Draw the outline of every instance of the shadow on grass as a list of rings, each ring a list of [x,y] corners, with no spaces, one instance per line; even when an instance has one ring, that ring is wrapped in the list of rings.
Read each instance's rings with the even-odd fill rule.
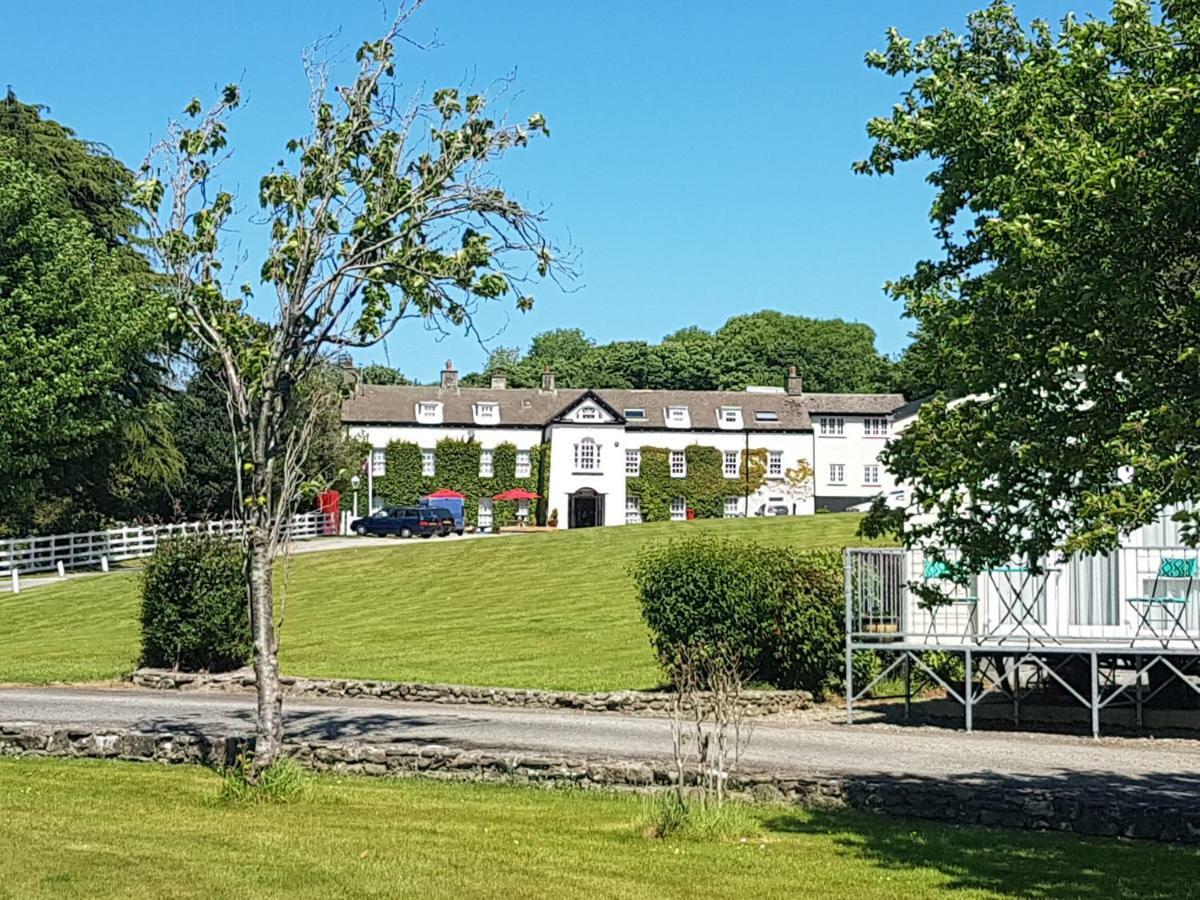
[[[865,813],[817,811],[769,817],[764,824],[771,833],[809,835],[831,839],[841,852],[887,870],[932,869],[946,876],[945,889],[983,891],[1010,897],[1053,898],[1103,898],[1130,897],[1163,898],[1197,896],[1200,891],[1200,851],[1193,846],[1157,844],[1107,838],[1082,838],[1069,835],[1024,832],[980,827],[958,827],[915,820],[900,820]]]

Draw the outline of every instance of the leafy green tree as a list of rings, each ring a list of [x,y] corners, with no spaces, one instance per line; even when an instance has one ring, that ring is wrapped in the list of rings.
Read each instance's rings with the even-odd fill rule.
[[[320,416],[320,406],[304,407],[302,398],[328,372],[327,355],[340,348],[373,346],[406,319],[421,319],[435,327],[469,327],[478,303],[510,297],[521,311],[532,306],[516,267],[544,277],[560,266],[541,231],[541,217],[503,193],[489,169],[507,152],[549,132],[541,113],[516,126],[499,123],[489,115],[487,98],[442,88],[407,112],[395,101],[396,46],[419,3],[402,4],[388,33],[359,47],[354,81],[332,89],[328,66],[310,58],[312,131],[287,143],[289,159],[261,178],[258,198],[271,234],[260,276],[277,303],[269,322],[255,323],[245,313],[252,287],[236,291],[222,281],[221,239],[236,199],[216,185],[219,164],[227,149],[227,118],[239,102],[239,88],[231,84],[208,109],[194,99],[147,162],[136,196],[152,220],[154,250],[178,319],[192,341],[217,360],[230,418],[237,506],[248,536],[247,578],[258,699],[254,775],[275,761],[282,742],[282,710],[272,564],[286,546],[286,525],[308,485],[306,467]]]
[[[871,392],[887,390],[891,382],[891,363],[875,349],[875,333],[868,325],[835,319],[823,320],[765,310],[732,318],[715,333],[715,342],[719,355],[717,385],[726,389],[741,389],[750,384],[779,385],[788,366],[796,365],[804,380],[805,389],[817,392]]]
[[[582,363],[586,384],[581,386],[591,386],[620,389],[657,388],[668,386],[662,359],[655,346],[643,341],[619,341],[595,347],[584,356]]]
[[[226,400],[226,388],[220,383],[223,376],[219,363],[210,355],[200,359],[173,409],[173,432],[176,444],[184,460],[186,473],[176,494],[176,499],[185,518],[192,519],[209,517],[226,518],[235,512],[234,452],[230,441],[230,418]]]
[[[1115,546],[1120,534],[1152,520],[1163,507],[1200,497],[1200,278],[1197,273],[1200,197],[1200,7],[1191,2],[1118,0],[1108,19],[1022,25],[1010,3],[998,2],[969,16],[965,33],[943,32],[916,42],[891,30],[885,51],[868,53],[867,65],[910,82],[890,114],[868,122],[874,146],[858,171],[890,175],[899,163],[927,159],[936,193],[930,218],[944,251],[889,287],[916,320],[933,358],[964,398],[955,404],[943,394],[887,452],[887,465],[913,485],[913,501],[927,517],[908,521],[911,537],[962,549],[964,571],[1020,558],[1034,562],[1055,548],[1092,552]],[[871,521],[873,530],[900,524],[881,514]]]
[[[157,344],[164,310],[143,292],[140,280],[130,274],[127,260],[96,234],[88,221],[70,208],[55,177],[38,174],[31,164],[18,158],[13,138],[0,137],[0,342],[0,512],[10,532],[75,523],[103,485],[114,457],[112,442],[123,437],[122,426],[130,412],[129,373],[140,369]]]
[[[719,363],[719,349],[714,335],[698,327],[692,326],[680,330],[664,338],[656,349],[662,373],[663,387],[682,390],[710,390],[717,386]]]
[[[363,384],[377,385],[409,385],[413,383],[400,370],[384,365],[376,364],[363,367],[358,374]]]
[[[91,226],[96,236],[110,245],[123,244],[133,239],[140,224],[140,216],[127,202],[136,180],[134,174],[110,154],[103,145],[79,139],[73,131],[57,122],[42,117],[45,108],[20,102],[10,87],[4,100],[0,105],[0,138],[7,137],[13,139],[5,144],[4,157],[26,163],[37,173],[55,178],[68,205],[81,214]],[[145,266],[145,261],[135,256],[129,257],[131,264]]]
[[[22,499],[13,498],[0,516],[15,530],[58,531],[100,526],[107,520],[126,520],[162,507],[168,492],[179,483],[183,463],[173,444],[170,426],[171,391],[168,386],[165,304],[158,295],[148,263],[138,249],[139,216],[128,203],[135,176],[100,145],[78,138],[69,128],[43,117],[40,107],[19,102],[11,90],[0,104],[0,156],[37,177],[37,216],[47,223],[62,220],[63,241],[74,242],[81,233],[97,242],[87,249],[102,257],[103,279],[95,285],[94,300],[76,316],[58,316],[63,310],[40,310],[40,351],[63,354],[56,362],[69,371],[76,330],[102,326],[107,317],[87,319],[104,305],[102,290],[120,283],[120,297],[114,297],[111,312],[119,316],[138,306],[119,331],[142,351],[120,353],[109,361],[117,367],[98,372],[93,385],[107,400],[101,407],[89,406],[101,424],[95,438],[85,443],[68,441],[48,458],[32,445],[16,444],[14,452],[39,467],[40,474],[22,488]],[[32,286],[32,293],[22,291],[32,274],[28,257],[13,255],[0,259],[0,276],[14,295],[20,290],[26,316],[36,315],[30,303],[56,303],[52,295]],[[46,265],[52,252],[68,252],[62,243],[56,249],[44,244],[37,256]],[[0,344],[23,340],[20,332],[10,328],[0,335]],[[15,346],[7,352],[11,362],[33,347]],[[134,341],[128,329],[135,326],[144,330],[140,341]],[[0,376],[18,380],[30,373],[17,370]],[[26,441],[27,433],[15,429],[12,440]],[[131,286],[138,290],[138,299],[128,295]],[[52,428],[44,436],[53,441]]]

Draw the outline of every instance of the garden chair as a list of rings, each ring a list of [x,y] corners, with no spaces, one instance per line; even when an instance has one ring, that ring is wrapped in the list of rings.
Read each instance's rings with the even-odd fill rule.
[[[1138,619],[1138,625],[1131,645],[1136,643],[1144,631],[1148,631],[1165,648],[1180,631],[1195,648],[1200,649],[1194,636],[1188,633],[1185,620],[1198,567],[1196,558],[1172,557],[1163,557],[1158,567],[1148,596],[1127,598]],[[1164,581],[1184,582],[1184,590],[1181,596],[1168,595]],[[1160,621],[1155,623],[1156,613]]]
[[[978,628],[977,616],[978,606],[978,596],[973,588],[965,589],[961,585],[951,582],[954,593],[946,596],[944,601],[929,607],[929,625],[925,637],[939,644],[942,634],[938,628],[938,614],[965,608],[966,615],[962,630],[957,636],[962,641],[975,640]],[[923,566],[923,581],[928,583],[945,579],[949,573],[948,565],[942,561],[925,560]],[[966,589],[966,594],[957,593]]]

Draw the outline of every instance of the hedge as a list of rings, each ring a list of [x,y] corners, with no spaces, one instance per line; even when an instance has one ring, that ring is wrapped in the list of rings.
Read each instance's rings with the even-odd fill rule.
[[[420,498],[441,488],[451,489],[465,495],[464,516],[467,525],[477,525],[478,500],[515,488],[522,488],[544,496],[548,482],[549,446],[541,443],[530,449],[531,476],[519,479],[515,474],[517,449],[513,443],[502,443],[493,449],[493,476],[483,478],[479,473],[481,446],[478,442],[445,438],[435,445],[435,474],[431,477],[422,476],[421,447],[412,442],[392,441],[385,450],[386,474],[375,478],[375,494],[391,504],[410,505],[417,503]],[[493,505],[493,523],[496,527],[513,524],[516,520],[517,502],[499,501]],[[532,504],[531,516],[538,524],[545,524],[547,502],[543,499]]]
[[[700,535],[645,549],[631,571],[639,595],[643,616],[651,631],[651,643],[668,676],[681,649],[702,646],[710,652],[736,655],[746,678],[767,682],[779,688],[802,688],[820,694],[840,685],[844,671],[844,609],[842,557],[838,549],[793,550]]]

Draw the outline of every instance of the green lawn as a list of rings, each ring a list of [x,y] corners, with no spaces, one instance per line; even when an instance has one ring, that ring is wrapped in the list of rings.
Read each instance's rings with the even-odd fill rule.
[[[780,807],[757,808],[766,832],[748,843],[664,841],[644,837],[641,827],[646,801],[634,796],[501,786],[353,778],[315,780],[308,797],[288,805],[230,806],[216,800],[219,777],[205,769],[101,761],[0,759],[0,894],[16,897],[431,897],[638,897],[757,896],[920,897],[952,892],[956,897],[1179,897],[1195,895],[1200,854],[1195,848],[982,829],[958,829],[848,813],[799,812]]]
[[[654,687],[660,680],[627,570],[642,545],[680,535],[711,531],[777,545],[812,546],[855,544],[859,516],[844,514],[789,518],[702,521],[545,533],[463,542],[422,541],[406,547],[384,546],[295,556],[291,564],[281,642],[282,668],[291,674],[580,690]],[[115,678],[133,669],[138,651],[137,575],[111,574],[29,589],[18,595],[0,595],[0,682],[84,681]]]

